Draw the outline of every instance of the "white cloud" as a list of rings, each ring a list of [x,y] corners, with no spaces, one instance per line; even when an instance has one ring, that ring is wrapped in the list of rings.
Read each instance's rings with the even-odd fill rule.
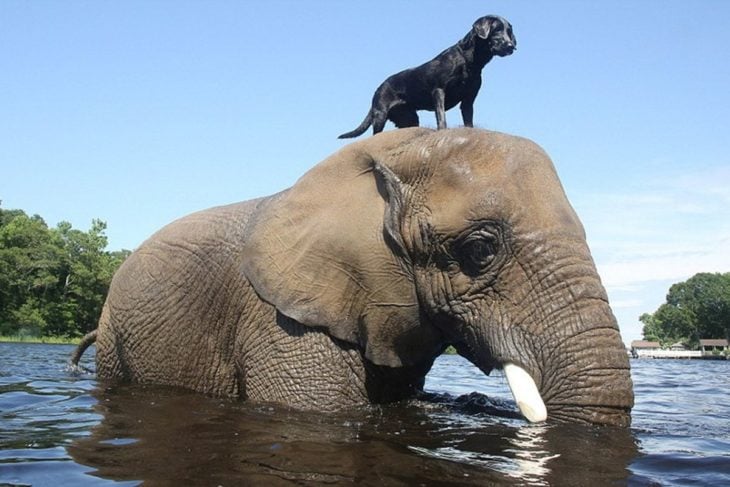
[[[688,192],[701,194],[715,197],[725,204],[730,203],[730,165],[709,167],[699,171],[687,171],[673,177],[665,177],[657,180],[657,183],[667,188],[682,192]]]
[[[646,243],[640,246],[640,252],[633,254],[625,253],[618,259],[597,263],[598,269],[605,286],[609,288],[623,288],[647,281],[684,280],[699,272],[730,272],[730,235],[719,242],[698,242],[695,247],[685,247],[674,252],[668,252],[664,243],[658,243],[655,255],[650,255],[651,245]]]
[[[574,195],[572,200],[585,226],[593,256],[626,342],[641,337],[642,324],[637,320],[640,314],[654,311],[662,303],[671,284],[685,280],[699,272],[730,272],[730,166],[714,166],[702,168],[658,171],[641,180],[637,177],[618,188],[601,193],[593,191]]]
[[[613,300],[610,302],[612,309],[635,308],[641,306],[644,302],[640,299],[625,299],[621,300]]]
[[[698,272],[730,272],[730,171],[730,167],[716,166],[690,172],[683,170],[651,177],[649,181],[637,182],[621,190],[603,194],[592,193],[578,196],[576,207],[583,220],[600,274],[606,287],[627,287],[640,282],[688,278]]]

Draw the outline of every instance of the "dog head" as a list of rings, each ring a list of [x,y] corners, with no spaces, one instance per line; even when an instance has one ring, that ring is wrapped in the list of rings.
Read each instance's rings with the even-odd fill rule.
[[[503,56],[507,56],[513,53],[516,48],[516,41],[511,24],[504,18],[497,16],[490,15],[479,18],[475,21],[472,28],[474,35],[479,39],[486,42],[490,52],[494,55]]]

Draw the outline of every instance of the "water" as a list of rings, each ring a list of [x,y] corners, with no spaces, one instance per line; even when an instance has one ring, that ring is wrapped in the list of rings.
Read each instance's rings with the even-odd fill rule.
[[[332,415],[303,413],[272,405],[254,405],[160,387],[122,386],[103,388],[92,375],[74,375],[64,368],[73,346],[0,343],[0,485],[217,485],[562,485],[730,485],[730,361],[632,361],[637,400],[631,430],[573,425],[529,425],[517,417],[503,377],[485,377],[458,356],[440,357],[427,380],[426,389],[439,395],[423,400]],[[83,359],[91,365],[91,349]]]

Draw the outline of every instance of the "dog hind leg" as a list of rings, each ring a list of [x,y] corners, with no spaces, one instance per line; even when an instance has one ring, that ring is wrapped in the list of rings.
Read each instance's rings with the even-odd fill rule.
[[[397,128],[414,127],[419,127],[419,119],[417,111],[405,105],[399,105],[391,109],[387,117],[395,124]]]
[[[373,136],[383,131],[385,124],[387,120],[387,112],[380,110],[373,109],[372,114],[372,118]]]

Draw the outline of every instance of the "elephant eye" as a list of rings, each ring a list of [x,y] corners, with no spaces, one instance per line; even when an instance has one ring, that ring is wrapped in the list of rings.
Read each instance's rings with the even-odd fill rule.
[[[498,244],[497,240],[494,236],[481,234],[472,235],[463,242],[461,249],[461,263],[462,271],[469,275],[476,275],[481,273],[486,270],[495,259],[497,252]]]

